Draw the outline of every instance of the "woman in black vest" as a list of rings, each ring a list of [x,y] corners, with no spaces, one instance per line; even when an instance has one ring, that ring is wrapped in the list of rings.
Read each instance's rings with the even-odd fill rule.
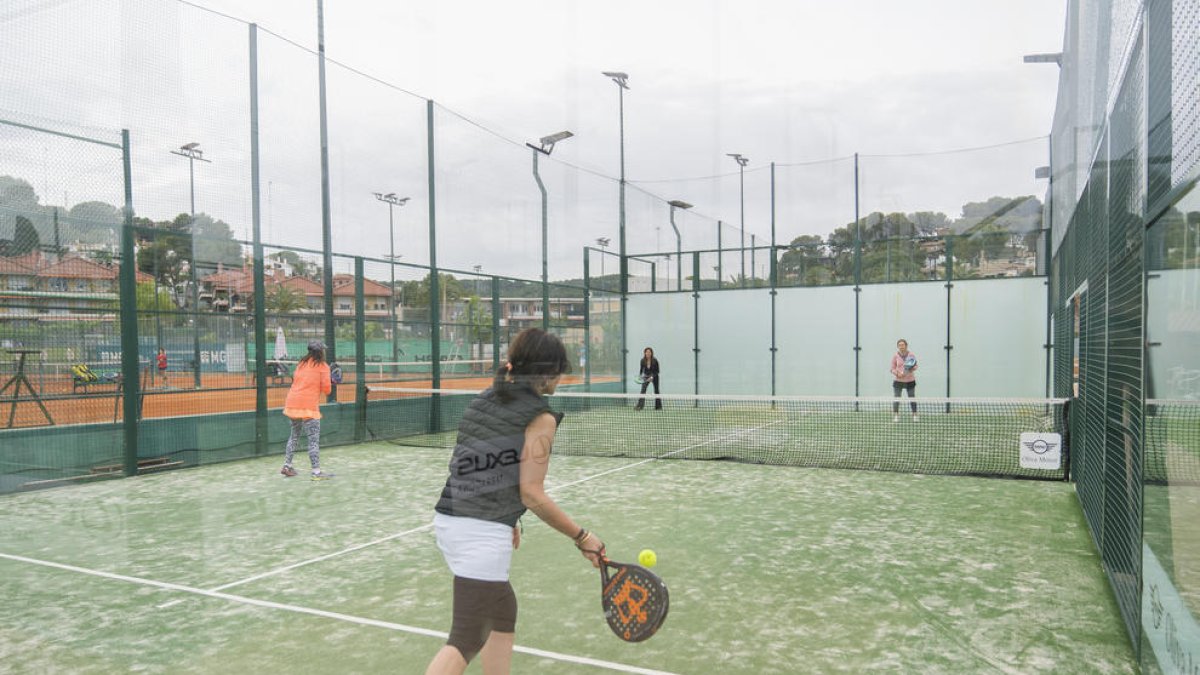
[[[643,358],[640,362],[639,373],[639,380],[641,384],[641,395],[645,394],[649,385],[653,384],[655,394],[660,394],[659,378],[660,366],[652,348],[646,346]],[[661,410],[663,406],[661,398],[655,397],[655,409]],[[643,410],[645,398],[640,398],[636,406],[636,410]]]
[[[570,370],[564,345],[556,336],[532,327],[519,333],[510,345],[507,362],[496,374],[492,387],[479,394],[469,405],[460,423],[457,440],[450,462],[450,473],[436,506],[434,524],[439,548],[453,574],[453,619],[449,638],[430,664],[426,673],[462,673],[475,655],[481,653],[485,673],[508,673],[513,649],[517,602],[508,577],[512,553],[520,544],[519,518],[528,509],[561,534],[571,537],[584,556],[597,568],[605,547],[599,538],[573,521],[545,492],[544,485],[556,429],[563,415],[552,412],[544,396],[554,393],[562,375]]]

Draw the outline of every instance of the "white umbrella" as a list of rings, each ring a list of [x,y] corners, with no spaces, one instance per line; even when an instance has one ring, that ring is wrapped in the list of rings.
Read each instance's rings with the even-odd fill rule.
[[[277,329],[274,351],[274,360],[282,360],[287,358],[287,347],[283,329],[280,325]]]

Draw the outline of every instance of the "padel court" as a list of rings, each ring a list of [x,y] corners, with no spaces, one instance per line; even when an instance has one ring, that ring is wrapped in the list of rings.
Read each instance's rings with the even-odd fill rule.
[[[564,538],[529,516],[513,565],[513,583],[521,600],[513,672],[746,673],[783,672],[1137,672],[1114,603],[1070,483],[774,466],[747,463],[563,456],[553,459],[548,484],[556,501],[603,537],[612,559],[632,561],[641,548],[654,548],[671,595],[671,612],[659,634],[644,643],[626,644],[611,634],[600,612],[599,575]],[[376,443],[328,449],[322,458],[337,480],[282,479],[275,457],[8,496],[0,505],[0,589],[7,601],[0,632],[0,660],[17,672],[420,672],[443,641],[450,619],[450,577],[433,540],[430,523],[448,455],[444,450]]]

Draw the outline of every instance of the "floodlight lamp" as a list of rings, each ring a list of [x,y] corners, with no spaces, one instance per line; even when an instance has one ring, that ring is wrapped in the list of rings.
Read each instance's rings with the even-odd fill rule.
[[[1026,63],[1054,63],[1057,65],[1061,66],[1063,53],[1059,52],[1057,53],[1046,53],[1026,55],[1022,59]]]
[[[527,146],[546,155],[550,155],[556,143],[574,136],[573,132],[568,131],[563,131],[540,138],[540,147],[526,142]]]
[[[541,138],[540,141],[543,146],[549,145],[553,145],[558,142],[564,140],[573,136],[573,133],[569,131],[564,131],[549,135]]]
[[[185,144],[180,147],[181,150],[189,151],[198,148],[199,144],[198,142],[192,142]]]
[[[1035,179],[1045,179],[1051,177],[1051,168],[1048,166],[1043,166],[1035,168]]]
[[[597,244],[602,247],[606,247],[610,244],[611,240],[610,238],[601,237],[596,239]]]
[[[379,193],[373,193],[375,197],[379,200],[389,204],[403,206],[410,198],[408,197],[398,198],[395,193],[389,193],[385,194]]]
[[[745,167],[748,163],[749,159],[743,156],[739,153],[727,153],[727,155],[735,160],[741,167]]]
[[[611,78],[616,84],[623,89],[628,89],[630,88],[627,83],[628,75],[627,73],[616,71],[605,71],[601,73],[607,77]]]
[[[687,209],[693,208],[693,205],[683,201],[679,200],[671,200],[667,203],[674,208]]]

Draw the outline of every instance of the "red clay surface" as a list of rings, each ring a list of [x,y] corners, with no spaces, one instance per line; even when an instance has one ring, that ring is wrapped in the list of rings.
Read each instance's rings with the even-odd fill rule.
[[[231,412],[249,412],[255,410],[256,390],[248,374],[202,374],[202,389],[195,389],[191,373],[170,373],[165,388],[157,378],[154,386],[146,386],[142,393],[142,418],[148,418]],[[70,379],[64,376],[56,381],[49,378],[33,384],[55,425],[114,422],[123,419],[123,403],[113,383],[96,383],[88,386],[86,393],[81,389],[73,393]],[[14,405],[11,387],[0,399],[0,429],[51,425],[36,401],[24,387]],[[458,377],[441,380],[440,388],[481,390],[491,385],[492,377]],[[367,386],[422,388],[431,388],[431,380],[403,380],[368,377]],[[289,389],[289,384],[270,382],[267,388],[267,408],[282,408]],[[355,391],[353,374],[349,374],[339,389],[340,399],[353,401]],[[580,376],[565,376],[562,384],[582,384]],[[387,392],[379,392],[368,399],[387,398]]]

